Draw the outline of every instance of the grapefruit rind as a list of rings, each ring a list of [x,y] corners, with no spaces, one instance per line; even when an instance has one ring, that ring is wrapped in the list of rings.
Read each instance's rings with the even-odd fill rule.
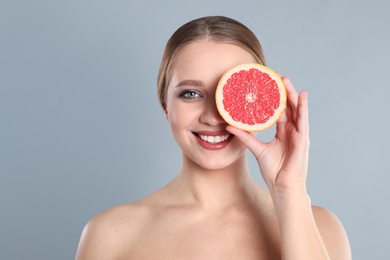
[[[250,132],[254,132],[263,131],[267,129],[277,122],[283,113],[285,108],[287,99],[287,95],[285,86],[284,82],[280,76],[274,71],[267,67],[260,64],[254,63],[245,63],[234,67],[224,73],[219,82],[217,87],[215,96],[217,108],[219,112],[222,117],[228,124],[233,126],[239,129],[244,130]],[[252,125],[247,124],[234,120],[231,116],[225,109],[223,103],[223,88],[228,80],[233,74],[242,70],[248,71],[253,68],[258,70],[269,75],[271,79],[275,81],[279,89],[280,98],[280,102],[279,106],[275,111],[272,117],[269,118],[269,120],[263,123],[259,123]]]

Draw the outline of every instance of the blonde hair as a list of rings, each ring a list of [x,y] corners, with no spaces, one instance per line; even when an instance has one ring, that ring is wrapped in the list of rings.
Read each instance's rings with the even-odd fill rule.
[[[241,23],[231,18],[220,16],[209,16],[196,19],[185,24],[175,31],[166,44],[159,70],[157,86],[158,88],[158,95],[161,106],[165,109],[166,105],[166,98],[167,88],[169,84],[171,67],[175,56],[178,51],[186,45],[195,41],[203,39],[206,39],[234,44],[241,47],[252,54],[258,64],[266,65],[266,63],[260,42],[251,30]]]

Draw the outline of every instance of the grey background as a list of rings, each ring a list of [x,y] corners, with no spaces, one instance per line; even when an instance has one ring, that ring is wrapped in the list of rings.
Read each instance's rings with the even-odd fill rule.
[[[206,15],[226,15],[241,21],[254,31],[262,43],[269,66],[284,75],[288,75],[298,90],[307,90],[309,94],[311,129],[311,145],[308,187],[313,203],[328,208],[341,219],[349,236],[354,259],[390,259],[388,244],[390,240],[389,181],[389,111],[390,54],[389,50],[390,6],[388,1],[358,1],[348,0],[326,1],[261,1],[257,0],[223,1],[85,1],[30,1],[0,0],[0,259],[73,259],[82,229],[88,220],[100,212],[119,204],[138,200],[166,184],[177,174],[181,162],[180,151],[173,139],[157,99],[156,82],[158,68],[164,45],[174,30],[187,21]],[[250,156],[250,165],[253,177],[264,186],[252,156]],[[274,128],[258,135],[261,140],[271,140]]]

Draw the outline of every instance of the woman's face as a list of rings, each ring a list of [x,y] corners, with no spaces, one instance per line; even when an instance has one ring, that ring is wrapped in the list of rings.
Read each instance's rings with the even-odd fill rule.
[[[243,63],[254,62],[253,56],[241,47],[231,44],[205,40],[201,40],[187,45],[177,53],[173,63],[170,82],[168,87],[165,112],[175,140],[181,148],[184,156],[204,168],[209,169],[221,169],[227,167],[245,155],[246,147],[226,131],[227,124],[217,111],[215,100],[215,91],[220,78],[230,68]]]

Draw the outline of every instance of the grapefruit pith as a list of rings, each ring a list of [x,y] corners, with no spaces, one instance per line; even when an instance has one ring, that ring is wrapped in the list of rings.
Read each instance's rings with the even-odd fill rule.
[[[254,63],[245,63],[232,68],[225,73],[221,78],[216,89],[216,100],[217,108],[220,114],[228,124],[240,129],[252,132],[265,130],[277,122],[285,109],[287,96],[285,86],[283,81],[277,73],[265,66]]]

